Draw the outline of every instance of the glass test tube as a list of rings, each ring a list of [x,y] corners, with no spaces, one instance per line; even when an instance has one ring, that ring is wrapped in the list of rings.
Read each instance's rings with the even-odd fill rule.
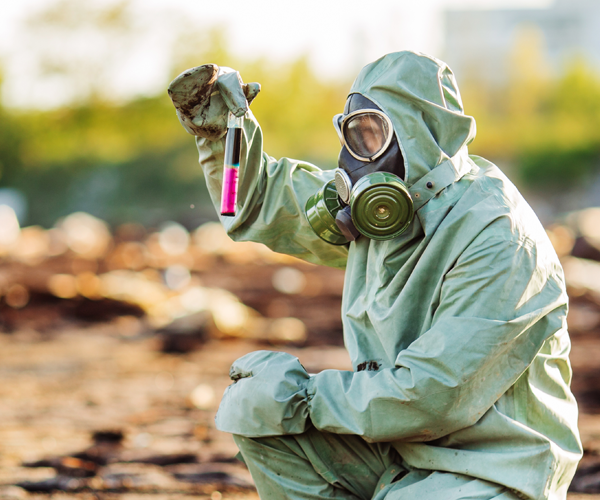
[[[236,211],[236,207],[238,184],[238,178],[241,150],[242,136],[243,116],[237,117],[230,112],[228,118],[228,125],[226,138],[224,162],[221,207],[221,215],[230,216],[234,216]]]

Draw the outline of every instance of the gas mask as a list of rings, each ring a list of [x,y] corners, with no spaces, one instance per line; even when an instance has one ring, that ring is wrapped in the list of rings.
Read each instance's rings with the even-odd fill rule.
[[[405,175],[404,160],[390,119],[377,105],[361,94],[351,94],[346,103],[344,114],[336,115],[333,121],[342,146],[334,179],[308,200],[306,210],[309,221],[314,231],[324,240],[334,244],[343,244],[357,239],[361,234],[375,240],[386,240],[395,238],[407,229],[413,219],[414,211],[411,196],[403,180]]]

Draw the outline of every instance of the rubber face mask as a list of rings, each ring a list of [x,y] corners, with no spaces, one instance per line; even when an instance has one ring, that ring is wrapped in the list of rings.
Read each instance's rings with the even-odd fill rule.
[[[342,146],[335,175],[335,186],[343,207],[336,211],[335,220],[340,232],[349,240],[354,240],[361,235],[377,240],[385,240],[394,238],[404,232],[412,220],[414,212],[411,197],[403,180],[405,175],[404,160],[390,119],[376,104],[361,94],[351,94],[346,103],[344,114],[334,116],[334,125],[338,133]]]

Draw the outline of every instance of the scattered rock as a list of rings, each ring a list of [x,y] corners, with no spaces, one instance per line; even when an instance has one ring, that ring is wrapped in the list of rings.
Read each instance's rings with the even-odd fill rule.
[[[569,491],[573,492],[593,494],[594,493],[600,493],[600,457],[587,455],[584,458],[580,464],[569,489]]]
[[[23,500],[27,498],[28,492],[23,488],[13,485],[8,486],[0,486],[0,500]]]
[[[158,331],[161,345],[160,350],[166,353],[186,353],[197,349],[209,338],[210,320],[210,314],[206,311],[201,311],[176,319]]]
[[[200,464],[176,466],[167,468],[169,471],[177,480],[188,483],[203,484],[211,484],[219,488],[228,487],[232,487],[244,489],[254,489],[254,485],[248,471],[237,466],[224,463],[210,463],[206,464]],[[238,461],[238,464],[242,463]]]
[[[574,245],[571,251],[572,256],[584,259],[588,259],[596,261],[600,261],[600,245],[598,245],[597,241],[589,239],[583,236],[579,236],[581,237],[576,238]]]
[[[56,476],[56,477],[40,481],[32,481],[34,482],[26,481],[15,485],[29,492],[46,493],[51,493],[58,490],[60,491],[73,492],[78,491],[85,487],[87,484],[86,480],[73,478],[68,476]]]

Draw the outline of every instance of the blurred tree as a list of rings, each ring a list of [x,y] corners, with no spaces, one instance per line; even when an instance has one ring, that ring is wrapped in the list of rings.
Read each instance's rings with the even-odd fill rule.
[[[122,105],[93,100],[76,106],[65,107],[49,111],[30,111],[19,114],[23,123],[27,123],[26,147],[21,151],[26,168],[38,169],[49,168],[59,164],[71,164],[74,168],[88,166],[99,161],[117,163],[130,160],[138,156],[143,152],[163,151],[182,146],[187,138],[176,118],[174,110],[166,94],[150,98],[138,98]]]
[[[522,142],[516,156],[522,179],[527,185],[541,189],[559,191],[570,188],[578,188],[591,181],[600,171],[600,78],[590,70],[582,60],[575,60],[562,77],[548,85],[541,106],[533,123],[538,130],[531,130],[528,140]]]
[[[229,50],[226,40],[226,31],[222,26],[202,31],[186,25],[175,46],[173,58],[174,67],[173,76],[199,64],[212,63],[235,68],[246,82],[257,81],[262,85],[262,91],[252,105],[252,110],[264,131],[266,152],[275,157],[286,156],[311,161],[323,168],[333,168],[337,162],[340,144],[331,122],[333,115],[342,112],[351,81],[325,81],[313,72],[306,56],[284,63],[273,63],[262,59],[248,60],[237,57]]]
[[[76,0],[58,0],[51,3],[45,8],[34,12],[27,18],[24,28],[24,38],[29,50],[22,56],[29,69],[29,79],[23,83],[32,95],[46,94],[46,107],[53,107],[57,104],[80,104],[92,101],[116,101],[120,95],[117,72],[131,62],[132,49],[141,31],[131,10],[129,0],[120,0],[116,3],[81,2]]]
[[[467,80],[463,86],[463,93],[465,100],[466,112],[475,116],[478,124],[478,132],[472,148],[473,152],[495,159],[510,160],[529,142],[536,142],[539,136],[540,116],[551,81],[548,67],[544,59],[543,37],[537,28],[525,25],[520,29],[515,38],[515,43],[508,60],[509,75],[506,85],[498,86],[482,80]]]
[[[48,9],[32,17],[27,26],[45,40],[56,40],[38,46],[39,59],[44,61],[40,78],[59,74],[72,94],[68,104],[46,110],[27,109],[6,111],[11,124],[1,138],[12,145],[16,168],[15,175],[3,183],[22,190],[30,200],[29,222],[50,226],[57,218],[75,210],[85,210],[114,223],[136,220],[152,225],[170,217],[192,225],[209,217],[217,217],[205,193],[202,173],[197,165],[193,139],[180,126],[166,92],[150,97],[137,97],[124,103],[110,95],[111,73],[115,66],[102,50],[80,56],[67,57],[61,47],[94,33],[99,45],[115,49],[137,35],[127,2],[104,9],[67,0],[61,0]],[[264,90],[252,106],[265,132],[267,152],[275,156],[285,155],[305,159],[327,168],[335,166],[339,144],[331,123],[331,116],[342,110],[349,83],[323,82],[311,70],[305,57],[282,65],[260,60],[243,60],[229,52],[224,29],[198,30],[184,20],[179,20],[179,35],[173,46],[171,77],[192,66],[212,61],[239,69],[246,81],[260,81]],[[0,152],[0,161],[9,154]],[[9,136],[9,132],[18,135],[18,139]]]
[[[571,62],[562,75],[552,77],[544,58],[543,40],[539,32],[525,26],[518,36],[510,62],[510,77],[506,88],[498,89],[487,86],[482,82],[466,82],[464,94],[468,112],[476,117],[478,124],[478,135],[470,151],[513,166],[516,182],[531,190],[555,196],[556,192],[579,188],[600,171],[600,76],[591,71],[583,59],[578,59]]]
[[[263,95],[258,97],[252,106],[253,111],[262,127],[265,137],[265,150],[274,157],[286,156],[313,162],[322,168],[332,168],[336,166],[340,145],[332,123],[332,117],[336,114],[342,112],[351,82],[329,82],[321,80],[311,69],[306,57],[302,57],[286,65],[273,66],[263,61],[258,61],[244,69],[243,75],[246,80],[261,82]]]
[[[21,154],[24,131],[21,125],[12,114],[8,112],[0,105],[0,187],[6,186],[11,184],[22,168],[22,159]],[[2,73],[0,69],[0,90],[2,83]]]
[[[33,52],[42,63],[39,75],[69,91],[68,103],[51,109],[0,109],[0,186],[18,187],[30,200],[29,222],[50,226],[57,218],[76,210],[85,210],[114,223],[132,220],[154,225],[166,219],[175,219],[191,226],[216,215],[206,195],[202,173],[197,165],[193,139],[180,126],[166,92],[124,100],[115,93],[115,70],[122,60],[115,54],[139,42],[140,29],[126,1],[106,7],[69,0],[61,0],[31,18],[27,26],[38,45]],[[600,170],[600,77],[588,69],[583,61],[575,61],[560,78],[552,78],[544,62],[542,41],[538,32],[525,27],[519,35],[510,64],[510,81],[506,87],[493,87],[481,82],[460,80],[466,112],[476,117],[479,131],[470,151],[514,167],[523,186],[539,189],[563,189],[581,184]],[[258,58],[249,61],[230,52],[225,29],[198,29],[185,19],[176,18],[179,36],[173,41],[170,78],[195,65],[211,62],[238,69],[245,81],[259,81],[263,90],[251,107],[265,133],[265,150],[274,157],[285,156],[310,161],[324,168],[335,167],[340,146],[330,121],[333,115],[342,111],[350,81],[325,81],[311,69],[306,56],[279,64]],[[62,50],[91,37],[99,47],[92,51]]]

